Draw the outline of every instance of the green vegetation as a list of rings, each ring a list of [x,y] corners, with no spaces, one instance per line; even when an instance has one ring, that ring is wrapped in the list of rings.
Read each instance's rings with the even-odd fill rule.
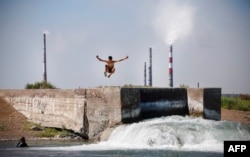
[[[70,136],[70,134],[67,130],[63,129],[49,128],[45,128],[44,131],[43,131],[37,134],[39,135],[36,136],[41,137],[55,137],[57,135],[60,137],[65,137]]]
[[[203,117],[203,112],[190,112],[190,116],[195,117]]]
[[[32,122],[26,121],[24,124],[24,128],[27,130],[36,130],[37,132],[36,136],[39,137],[48,137],[48,138],[57,136],[62,137],[66,137],[71,135],[71,134],[67,129],[66,130],[64,126],[62,126],[62,129],[58,128],[46,128],[42,126],[40,125],[42,124],[37,124]]]
[[[41,125],[42,124],[37,124],[32,122],[26,121],[24,123],[24,129],[27,130],[33,130],[31,129],[35,127],[38,128],[40,130],[44,129],[43,128]]]
[[[239,110],[246,111],[250,111],[250,95],[244,95],[242,94],[236,97],[232,97],[222,96],[221,100],[221,104],[222,108],[230,109]]]
[[[180,88],[189,88],[189,86],[184,84],[180,84]]]
[[[0,131],[4,131],[5,129],[3,124],[0,124]]]
[[[41,81],[43,82],[37,82],[33,84],[28,84],[30,83],[26,84],[25,89],[55,89],[56,87],[49,82]]]
[[[126,84],[122,87],[127,88],[152,88],[152,86],[150,86],[146,85],[148,86],[138,85]]]
[[[96,88],[113,88],[117,87],[122,88],[154,88],[152,86],[148,86],[147,84],[147,86],[141,85],[134,85],[130,84],[126,84],[122,86],[99,86]]]

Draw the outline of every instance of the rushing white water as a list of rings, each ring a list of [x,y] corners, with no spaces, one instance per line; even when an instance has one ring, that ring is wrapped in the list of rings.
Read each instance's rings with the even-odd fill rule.
[[[107,141],[94,144],[82,145],[78,146],[46,148],[46,149],[73,150],[103,150],[126,149],[165,149],[183,151],[202,151],[223,152],[223,147],[224,141],[233,140],[250,140],[250,126],[245,124],[226,121],[220,121],[206,120],[201,118],[197,118],[177,116],[170,116],[168,117],[164,117],[147,120],[136,123],[126,125],[122,125],[116,128],[112,133],[110,137]]]

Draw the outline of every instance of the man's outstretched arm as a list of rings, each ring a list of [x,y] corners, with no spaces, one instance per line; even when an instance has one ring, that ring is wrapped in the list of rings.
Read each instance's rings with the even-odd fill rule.
[[[128,59],[128,56],[126,56],[126,57],[116,61],[117,62],[124,61],[122,60]]]
[[[107,62],[107,61],[100,58],[99,58],[98,54],[96,57],[99,61],[106,62]]]

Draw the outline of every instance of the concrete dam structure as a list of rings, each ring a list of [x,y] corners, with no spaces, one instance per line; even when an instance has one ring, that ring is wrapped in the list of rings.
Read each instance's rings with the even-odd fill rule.
[[[221,116],[221,88],[136,88],[114,87],[106,87],[104,88],[72,89],[39,89],[17,90],[0,90],[0,97],[4,98],[5,100],[17,110],[27,117],[29,121],[40,124],[46,127],[50,127],[65,128],[86,136],[90,139],[98,139],[106,129],[114,127],[119,124],[136,122],[145,119],[164,116],[177,115],[183,115],[181,116],[196,114],[206,119],[220,120]]]

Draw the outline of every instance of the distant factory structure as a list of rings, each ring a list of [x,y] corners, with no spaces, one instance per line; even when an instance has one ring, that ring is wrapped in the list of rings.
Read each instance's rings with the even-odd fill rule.
[[[169,61],[168,59],[169,63],[168,71],[169,77],[169,87],[172,88],[173,88],[173,47],[174,46],[170,45],[169,54]],[[150,46],[149,51],[149,60],[148,75],[149,73],[148,78],[148,86],[152,86],[153,85],[152,81],[153,83],[152,74],[152,49]],[[144,86],[147,86],[147,65],[145,61],[144,66]]]
[[[172,89],[173,85],[173,50],[172,45],[170,45],[169,58],[169,87],[171,87]]]
[[[147,66],[145,61],[144,66],[144,86],[147,86]]]
[[[149,51],[149,86],[152,86],[152,49],[150,46]]]
[[[43,63],[43,81],[46,82],[47,82],[47,72],[46,57],[46,33],[43,34],[44,42],[44,48]]]
[[[149,76],[148,81],[148,86],[152,86],[152,49],[150,46],[149,51],[149,60],[148,75],[149,73],[148,78]],[[147,65],[145,61],[144,66],[144,86],[147,86]]]

